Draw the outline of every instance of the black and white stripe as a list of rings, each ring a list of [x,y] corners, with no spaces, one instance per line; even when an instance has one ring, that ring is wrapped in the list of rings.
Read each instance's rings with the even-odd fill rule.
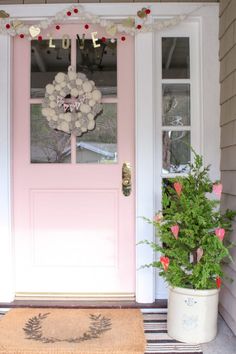
[[[157,354],[161,353],[170,354],[197,354],[202,353],[201,346],[197,345],[192,345],[184,343],[179,342],[169,337],[167,333],[167,309],[142,309],[144,320],[144,328],[147,344],[145,354]]]

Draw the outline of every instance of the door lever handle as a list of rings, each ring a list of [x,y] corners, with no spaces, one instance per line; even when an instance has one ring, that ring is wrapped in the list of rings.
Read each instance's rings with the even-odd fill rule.
[[[129,196],[131,193],[132,188],[131,177],[131,166],[129,162],[124,162],[122,166],[122,191],[124,196]]]

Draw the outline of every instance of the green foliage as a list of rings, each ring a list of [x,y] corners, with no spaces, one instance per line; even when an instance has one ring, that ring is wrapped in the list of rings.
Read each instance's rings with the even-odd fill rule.
[[[149,244],[155,252],[161,253],[162,257],[157,261],[145,266],[152,266],[160,269],[160,274],[170,285],[179,287],[197,289],[210,289],[217,288],[216,279],[223,276],[222,265],[224,261],[231,258],[229,252],[231,245],[226,236],[223,241],[217,236],[215,232],[217,228],[224,229],[226,232],[231,230],[232,221],[236,212],[228,210],[222,215],[219,210],[219,200],[215,200],[209,197],[213,190],[214,183],[208,178],[209,166],[203,167],[203,158],[194,152],[195,156],[194,163],[190,165],[190,171],[187,176],[174,178],[163,190],[163,209],[161,214],[153,220],[144,218],[155,227],[157,240],[153,242],[144,241],[140,243]],[[178,235],[174,236],[171,227],[178,224],[179,230]],[[177,182],[182,189],[178,194],[173,184]],[[169,263],[166,270],[164,267],[163,261],[163,256]]]

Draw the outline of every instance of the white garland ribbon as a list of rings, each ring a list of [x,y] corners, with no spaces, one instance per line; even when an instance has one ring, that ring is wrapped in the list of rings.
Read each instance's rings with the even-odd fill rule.
[[[86,12],[81,5],[73,5],[59,12],[52,18],[45,19],[34,25],[40,32],[46,30],[54,25],[57,25],[62,23],[69,19],[77,20],[83,23],[86,22],[101,26],[106,29],[107,33],[114,36],[117,32],[119,33],[128,34],[133,36],[139,33],[146,32],[159,31],[165,28],[175,26],[179,24],[194,12],[200,9],[203,5],[200,6],[196,9],[187,14],[176,15],[169,19],[158,20],[150,24],[147,20],[148,16],[142,19],[137,16],[127,16],[127,18],[119,23],[115,21],[105,19],[101,16],[95,15],[89,12]],[[30,28],[32,26],[23,21],[9,17],[0,19],[0,33],[10,34],[10,36],[23,35],[30,40],[35,37],[30,32]],[[137,28],[137,24],[141,24],[141,28]],[[5,28],[8,23],[11,28]],[[66,15],[71,11],[71,16]],[[76,8],[77,13],[73,12]]]

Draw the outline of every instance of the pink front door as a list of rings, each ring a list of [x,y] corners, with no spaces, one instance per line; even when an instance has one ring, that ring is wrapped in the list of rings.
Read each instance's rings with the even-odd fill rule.
[[[86,35],[87,41],[81,41],[84,29],[77,25],[64,25],[60,31],[52,31],[51,47],[48,40],[30,42],[20,38],[14,38],[14,81],[13,134],[14,138],[13,157],[14,219],[16,269],[16,294],[97,294],[132,295],[135,291],[135,241],[134,224],[135,220],[134,197],[134,48],[133,38],[127,36],[123,43],[118,36],[116,42],[108,40],[97,42],[101,44],[100,48],[92,48],[91,32],[98,31],[98,39],[105,35],[100,28],[91,27]],[[103,93],[103,113],[98,117],[95,130],[85,134],[76,140],[76,136],[56,132],[47,125],[46,118],[41,115],[41,105],[46,84],[52,82],[57,71],[63,71],[69,64],[86,73]],[[122,164],[128,161],[132,167],[132,191],[130,196],[124,196],[122,192]],[[63,35],[68,34],[71,40],[69,49],[63,48],[61,39]],[[68,46],[65,39],[63,47]]]

